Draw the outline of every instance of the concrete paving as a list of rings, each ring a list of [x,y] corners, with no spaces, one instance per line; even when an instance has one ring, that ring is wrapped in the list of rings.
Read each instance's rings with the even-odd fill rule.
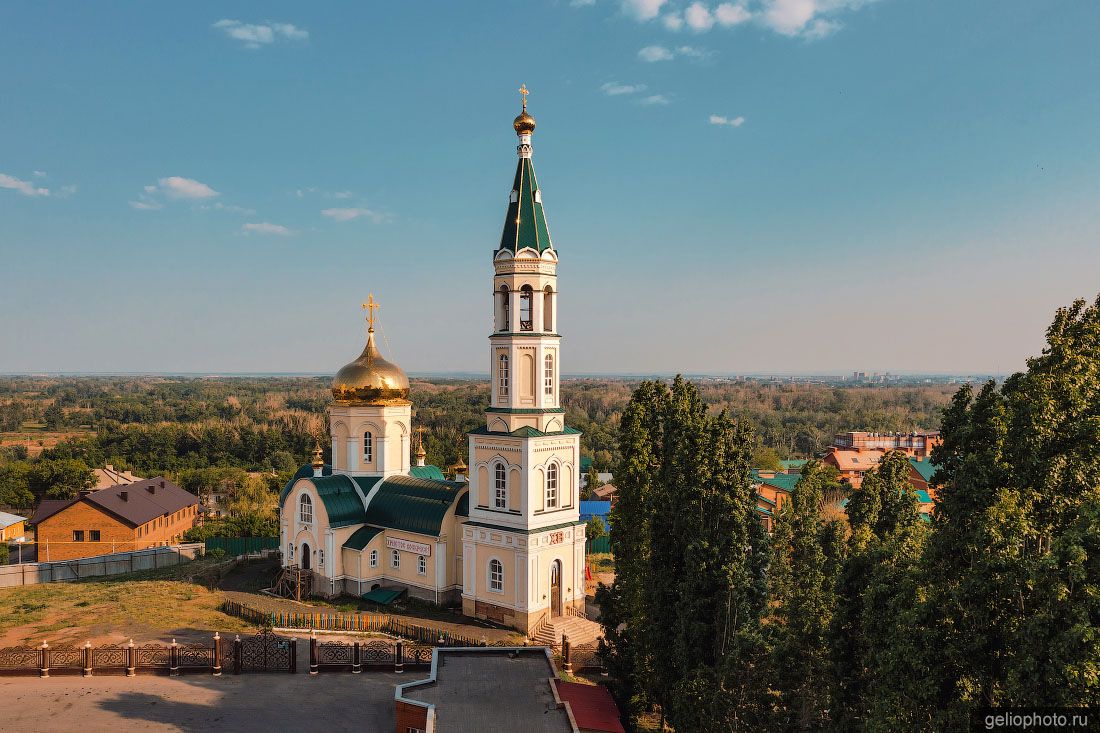
[[[0,677],[0,699],[4,702],[4,730],[54,732],[117,730],[190,732],[213,730],[320,731],[389,732],[394,730],[394,685],[423,676],[419,674],[366,673],[358,674],[248,674],[236,676],[185,675],[174,679],[166,676],[112,677],[54,677],[46,680],[30,677]]]

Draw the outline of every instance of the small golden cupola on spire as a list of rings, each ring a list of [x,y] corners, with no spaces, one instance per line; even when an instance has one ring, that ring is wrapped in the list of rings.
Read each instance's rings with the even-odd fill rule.
[[[384,359],[376,346],[374,332],[375,311],[379,306],[372,293],[368,302],[362,306],[370,312],[367,319],[369,324],[367,344],[359,357],[339,370],[332,383],[332,394],[337,403],[345,405],[408,405],[409,383],[407,374],[397,365]]]
[[[527,111],[526,106],[528,91],[525,85],[521,85],[519,91],[523,98],[521,114],[514,119],[513,126],[517,134],[522,135],[531,133],[535,130],[536,124],[535,120]]]
[[[315,444],[315,448],[313,452],[311,466],[313,469],[316,476],[320,474],[324,467],[323,453],[319,439]]]

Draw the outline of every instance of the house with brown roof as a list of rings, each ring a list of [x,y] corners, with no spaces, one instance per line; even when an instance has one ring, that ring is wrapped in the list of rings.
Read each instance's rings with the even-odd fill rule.
[[[88,492],[83,492],[76,498],[64,500],[42,500],[30,522],[35,526],[39,562],[74,559],[179,543],[184,532],[194,526],[197,514],[198,498],[161,476]]]
[[[823,463],[833,466],[838,470],[841,479],[848,482],[855,489],[860,488],[864,474],[876,467],[885,455],[885,451],[878,449],[850,449],[838,448],[834,446],[829,448],[822,460]]]

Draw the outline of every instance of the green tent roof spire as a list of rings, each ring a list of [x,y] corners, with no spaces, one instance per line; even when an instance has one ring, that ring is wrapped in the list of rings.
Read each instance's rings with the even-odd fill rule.
[[[519,139],[517,150],[519,158],[504,225],[500,247],[514,253],[529,247],[539,253],[553,249],[541,196],[531,158],[532,152],[531,137],[536,125],[534,118],[528,114],[526,107],[526,86],[520,90],[524,97],[523,110],[514,120],[513,125]]]

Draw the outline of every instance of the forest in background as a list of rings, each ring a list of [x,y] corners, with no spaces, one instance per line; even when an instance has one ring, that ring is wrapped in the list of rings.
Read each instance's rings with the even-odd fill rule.
[[[110,464],[143,476],[165,475],[196,492],[211,488],[230,469],[267,474],[276,487],[306,461],[318,436],[327,434],[325,410],[331,400],[327,377],[188,378],[180,377],[0,377],[0,507],[27,511],[40,499],[70,496],[88,484],[88,469]],[[751,426],[759,447],[772,449],[779,458],[812,456],[823,451],[836,432],[846,430],[903,431],[938,428],[940,416],[956,386],[852,387],[754,381],[706,380],[696,384],[704,401],[715,413],[723,410]],[[488,400],[487,380],[413,379],[414,425],[424,428],[428,462],[445,467],[453,464],[466,444],[465,433],[481,425]],[[571,379],[561,384],[567,423],[583,431],[582,450],[600,470],[609,471],[618,459],[618,435],[621,416],[638,381],[623,379]]]

